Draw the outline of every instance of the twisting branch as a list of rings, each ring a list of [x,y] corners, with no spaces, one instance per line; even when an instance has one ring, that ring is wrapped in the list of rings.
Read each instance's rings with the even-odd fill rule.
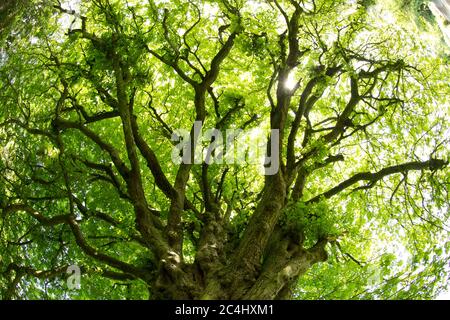
[[[130,170],[119,156],[119,152],[111,145],[102,140],[97,134],[82,124],[65,120],[58,118],[53,121],[53,126],[57,129],[76,129],[83,133],[87,137],[98,145],[102,150],[107,152],[110,156],[118,171],[125,180],[127,180],[129,175]]]
[[[181,216],[185,206],[185,191],[192,165],[192,164],[181,163],[177,173],[174,185],[175,195],[172,199],[168,217],[167,232],[169,244],[177,253],[181,253],[183,240],[182,231]],[[230,35],[225,43],[221,47],[211,61],[210,68],[206,73],[201,83],[187,81],[192,84],[195,92],[195,96],[194,101],[196,116],[195,120],[199,122],[203,123],[206,117],[206,110],[205,101],[207,91],[216,80],[219,74],[220,70],[222,64],[233,48],[235,39],[241,31],[240,25]],[[194,149],[197,143],[194,133],[194,123],[191,128],[191,159],[190,163],[193,163],[194,157]],[[234,14],[240,18],[238,10]],[[176,66],[172,66],[176,71]]]
[[[105,181],[113,185],[117,191],[120,198],[129,200],[130,196],[126,192],[122,190],[122,186],[119,180],[114,173],[112,166],[104,164],[91,162],[85,159],[78,158],[77,156],[73,156],[74,159],[79,161],[89,168],[95,170],[104,172],[108,176],[98,175],[93,175],[98,179]]]
[[[85,239],[80,227],[72,216],[68,218],[67,217],[66,221],[69,225],[75,238],[76,243],[82,250],[85,254],[110,266],[118,269],[122,271],[127,274],[131,274],[144,279],[146,278],[146,274],[144,270],[138,268],[132,265],[98,251],[97,249],[89,245]]]
[[[65,275],[70,265],[55,266],[50,269],[44,270],[38,270],[29,266],[21,265],[14,263],[10,263],[3,272],[0,273],[1,274],[7,274],[13,271],[15,272],[16,276],[10,285],[5,295],[4,299],[7,300],[12,299],[15,294],[15,290],[18,283],[22,278],[26,276],[30,276],[39,279],[52,279],[63,276]],[[103,270],[99,272],[97,269],[89,269],[84,266],[80,266],[80,271],[84,274],[97,274],[103,277],[111,279],[124,281],[128,280],[132,280],[137,279],[135,275],[120,272],[116,272],[111,270]]]
[[[294,148],[297,134],[300,126],[301,121],[303,116],[307,117],[313,106],[319,99],[325,90],[325,88],[322,89],[319,95],[312,95],[313,90],[320,82],[325,80],[327,76],[328,77],[333,77],[343,68],[340,66],[328,68],[323,74],[313,78],[307,83],[300,97],[299,105],[293,122],[291,128],[288,139],[287,152],[287,165],[288,169],[292,170],[294,165],[295,159],[295,152]]]
[[[25,204],[11,204],[3,208],[3,215],[6,216],[9,214],[17,212],[25,212],[37,220],[41,224],[44,226],[53,226],[66,223],[68,218],[70,217],[70,214],[63,215],[59,215],[51,217],[50,218],[42,215],[31,207]]]
[[[88,113],[84,108],[84,107],[78,104],[77,104],[75,100],[73,104],[76,110],[80,112],[84,119],[86,124],[100,121],[102,120],[114,118],[119,116],[119,114],[117,110],[108,111],[100,112],[90,115]],[[63,110],[67,112],[68,109]]]
[[[136,144],[142,155],[145,159],[148,167],[152,173],[156,184],[161,191],[170,199],[174,198],[175,192],[173,187],[165,175],[156,156],[154,152],[147,143],[141,135],[138,126],[136,116],[132,116],[131,119],[132,130]]]
[[[25,204],[12,204],[3,209],[3,214],[5,215],[16,212],[25,212],[35,219],[44,226],[49,226],[51,227],[56,225],[65,224],[69,225],[75,238],[76,242],[83,252],[89,256],[112,267],[116,268],[128,274],[132,274],[143,279],[146,277],[146,273],[142,270],[132,265],[115,258],[107,255],[99,251],[87,243],[79,225],[72,214],[59,215],[51,217],[47,217],[38,212],[31,207]]]
[[[18,119],[12,119],[12,118],[0,123],[0,128],[9,126],[10,125],[16,125],[33,135],[39,135],[44,136],[48,138],[52,141],[55,142],[55,136],[50,132],[37,128],[30,127],[28,123],[24,123],[24,122]]]
[[[410,162],[398,165],[387,167],[379,171],[374,173],[368,172],[364,172],[358,173],[322,194],[316,196],[306,202],[306,204],[314,203],[319,201],[323,198],[327,199],[341,192],[351,186],[361,181],[368,181],[366,188],[370,188],[374,186],[378,181],[389,175],[400,173],[404,173],[409,171],[426,170],[436,170],[441,169],[448,165],[448,162],[441,159],[431,159],[423,162]]]
[[[12,263],[8,265],[6,269],[3,273],[7,273],[13,271],[17,272],[15,273],[20,273],[24,275],[28,275],[41,279],[47,279],[56,277],[66,272],[68,265],[64,266],[56,267],[52,269],[46,270],[37,270],[27,266],[21,266],[15,263]]]

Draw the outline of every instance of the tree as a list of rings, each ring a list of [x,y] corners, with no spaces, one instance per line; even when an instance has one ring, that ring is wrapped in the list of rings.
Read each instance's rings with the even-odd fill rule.
[[[0,23],[0,33],[4,33],[7,28],[13,23],[14,19],[17,15],[25,1],[17,1],[5,0],[0,6],[0,17],[2,21]]]
[[[360,1],[232,0],[210,1],[186,0],[168,1],[96,0],[86,1],[31,3],[36,14],[19,13],[1,48],[0,135],[2,142],[0,201],[1,214],[0,287],[3,298],[289,299],[295,298],[432,298],[445,287],[449,272],[448,209],[448,116],[448,61],[445,46],[426,19],[421,27],[410,22],[410,14],[396,15],[393,2]],[[219,139],[210,136],[202,140],[196,133],[197,124],[225,133],[225,129],[240,128],[255,135],[235,148],[245,151],[262,138],[272,162],[264,168],[254,164],[248,151],[240,163],[195,161],[193,151]],[[82,275],[80,290],[70,290],[66,284],[68,266],[78,265]],[[187,128],[192,145],[180,151],[178,129]],[[178,151],[189,161],[174,162]],[[267,166],[279,163],[279,170],[269,172]],[[219,148],[208,154],[219,159]]]

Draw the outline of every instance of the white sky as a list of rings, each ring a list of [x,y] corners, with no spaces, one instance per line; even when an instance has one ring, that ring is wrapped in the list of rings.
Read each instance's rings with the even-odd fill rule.
[[[446,292],[444,292],[437,296],[435,300],[450,300],[450,286],[448,286],[448,288]]]

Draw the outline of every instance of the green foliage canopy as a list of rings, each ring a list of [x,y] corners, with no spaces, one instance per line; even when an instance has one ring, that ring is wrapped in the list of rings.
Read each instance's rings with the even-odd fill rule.
[[[164,297],[173,298],[167,281],[176,283],[195,268],[202,269],[202,292],[214,287],[220,271],[239,267],[239,256],[256,254],[244,265],[257,275],[225,297],[267,297],[248,294],[256,291],[262,274],[283,275],[286,267],[277,266],[269,244],[289,242],[298,254],[318,248],[327,252],[327,258],[315,262],[274,291],[273,299],[287,286],[295,299],[383,299],[432,298],[445,288],[450,273],[449,208],[449,76],[448,50],[430,16],[410,16],[418,8],[423,11],[422,1],[372,1],[253,1],[230,0],[216,1],[178,0],[174,1],[94,0],[62,3],[55,1],[31,2],[1,36],[0,63],[0,295],[4,298],[140,299],[157,297],[164,286]],[[252,163],[179,166],[172,163],[172,133],[179,128],[191,128],[193,120],[202,120],[205,127],[258,129],[262,137],[272,128],[281,129],[281,173],[272,178],[264,177]],[[75,264],[82,268],[81,290],[70,290],[65,282],[67,266]],[[193,286],[181,284],[175,289],[191,298],[200,298]],[[267,205],[278,189],[283,198],[272,207]],[[266,237],[258,219],[270,225]],[[413,10],[399,10],[414,2]]]

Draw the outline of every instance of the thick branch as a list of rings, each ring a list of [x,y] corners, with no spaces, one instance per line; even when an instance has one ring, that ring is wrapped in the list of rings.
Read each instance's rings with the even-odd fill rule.
[[[44,226],[54,226],[60,224],[66,223],[68,218],[69,218],[70,214],[63,215],[59,215],[52,217],[46,217],[41,214],[28,205],[22,204],[12,204],[3,209],[3,213],[5,216],[11,213],[18,212],[22,211],[27,213],[37,220]]]
[[[154,152],[140,134],[136,118],[135,116],[131,116],[131,121],[133,133],[136,144],[142,155],[145,159],[148,167],[152,173],[155,180],[155,182],[158,187],[168,198],[172,199],[175,195],[175,191],[171,184],[168,180],[164,173]]]
[[[404,173],[409,171],[420,170],[435,170],[442,169],[449,164],[443,160],[439,159],[432,159],[427,161],[421,162],[411,162],[393,166],[388,167],[381,170],[375,173],[367,172],[363,172],[356,174],[338,185],[327,191],[322,194],[316,196],[306,202],[307,204],[312,203],[318,202],[322,197],[328,199],[360,181],[368,181],[368,187],[371,187],[375,185],[375,183],[382,179],[386,176],[398,173]]]
[[[118,151],[111,145],[105,142],[94,132],[85,126],[79,123],[69,121],[58,118],[53,121],[55,127],[63,129],[76,129],[80,131],[87,137],[97,144],[101,149],[105,151],[109,154],[119,173],[127,180],[130,171],[120,157]]]
[[[145,278],[145,272],[142,270],[130,264],[124,262],[100,252],[96,249],[88,244],[84,237],[78,224],[71,216],[67,221],[75,237],[76,242],[85,254],[110,266],[118,269],[128,274],[133,274],[141,278]]]
[[[59,215],[49,218],[44,216],[29,206],[24,204],[14,204],[7,206],[3,211],[4,215],[14,212],[22,211],[27,213],[40,222],[43,226],[54,226],[60,224],[68,224],[70,227],[75,237],[76,242],[85,254],[112,267],[116,268],[126,273],[135,275],[138,277],[145,279],[145,272],[142,270],[134,266],[107,255],[99,251],[87,243],[78,224],[71,214]]]

